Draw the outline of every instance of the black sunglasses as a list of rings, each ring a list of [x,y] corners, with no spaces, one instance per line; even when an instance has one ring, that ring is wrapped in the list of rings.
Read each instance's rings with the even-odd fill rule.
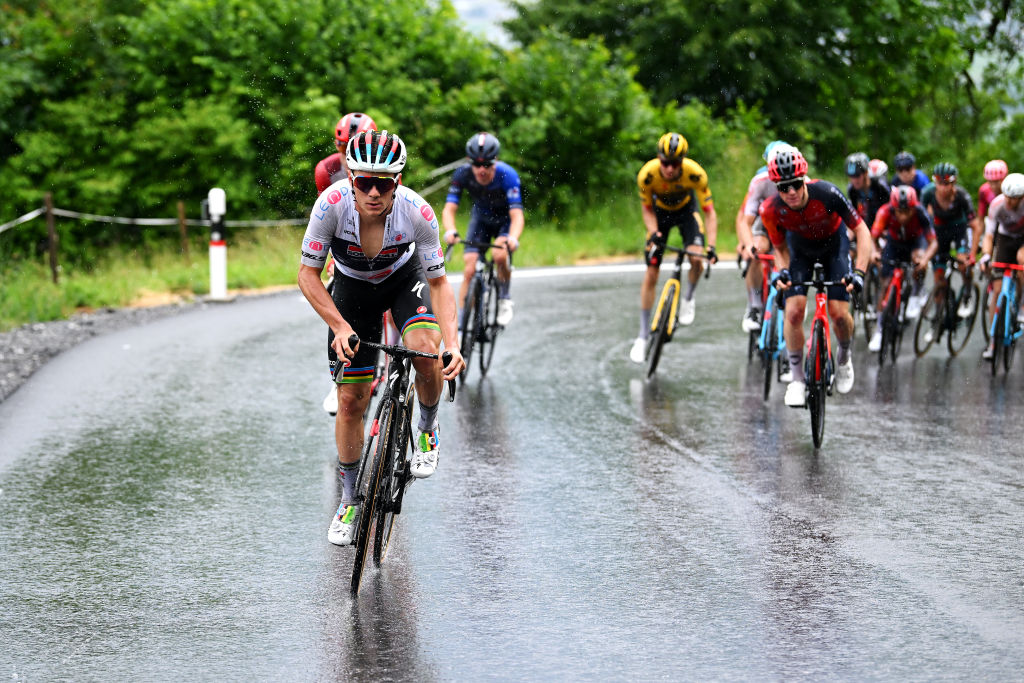
[[[776,188],[780,194],[785,194],[790,190],[799,191],[804,187],[805,181],[801,178],[792,180],[776,183]]]
[[[391,177],[367,176],[354,175],[353,179],[355,187],[365,193],[369,193],[375,186],[381,195],[386,194],[392,191],[396,187],[397,183],[396,179]]]
[[[471,162],[472,167],[484,168],[488,168],[494,165],[494,162],[491,160],[475,160]]]

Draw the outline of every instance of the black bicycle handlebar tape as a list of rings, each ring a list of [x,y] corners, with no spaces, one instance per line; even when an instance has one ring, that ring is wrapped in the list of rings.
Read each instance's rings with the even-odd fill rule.
[[[455,380],[447,380],[448,388],[448,398],[449,402],[453,402],[455,398],[456,384]],[[451,363],[453,355],[450,351],[445,351],[442,355],[442,361],[444,368]]]
[[[359,338],[357,334],[353,333],[348,339],[349,347],[353,348],[359,344]]]

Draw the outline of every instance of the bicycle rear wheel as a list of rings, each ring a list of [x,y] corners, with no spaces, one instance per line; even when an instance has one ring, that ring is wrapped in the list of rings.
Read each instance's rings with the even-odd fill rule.
[[[1003,367],[1008,374],[1012,366],[1016,343],[1015,335],[1019,327],[1016,321],[1016,313],[1009,313],[1008,311],[1007,315],[1013,315],[1009,320],[1010,335],[1009,340],[1003,347]]]
[[[393,447],[388,449],[388,455],[383,471],[376,524],[373,557],[375,565],[379,567],[386,555],[394,528],[396,517],[400,513],[404,494],[411,481],[409,466],[413,444],[411,432],[411,408],[415,399],[414,385],[410,382],[406,403],[406,409],[402,410],[394,436]]]
[[[480,342],[480,368],[482,376],[486,375],[492,361],[497,337],[501,328],[497,322],[499,298],[498,293],[498,284],[493,279],[487,288],[487,292],[484,297],[484,305],[481,309],[484,313],[482,329],[482,338]]]
[[[827,386],[826,372],[827,362],[827,349],[822,321],[817,320],[813,327],[809,357],[809,373],[807,377],[807,386],[809,390],[808,405],[810,412],[812,437],[814,448],[820,448],[823,438],[825,419],[825,405]]]
[[[381,401],[376,417],[377,433],[366,446],[364,453],[364,471],[359,482],[361,498],[361,507],[357,530],[355,546],[356,550],[351,580],[351,592],[356,595],[359,589],[371,540],[371,533],[380,501],[381,483],[389,449],[396,402],[388,393]],[[373,457],[366,461],[371,452]]]
[[[984,293],[984,298],[980,304],[980,312],[981,316],[982,330],[986,344],[990,339],[990,330],[991,326],[990,313],[990,305],[992,294],[992,281],[990,277],[987,283]]]
[[[460,375],[460,381],[465,382],[470,370],[473,350],[478,324],[477,320],[480,314],[480,310],[482,282],[478,276],[474,276],[469,285],[463,307],[460,350],[465,362],[465,367]]]
[[[895,342],[896,328],[899,323],[897,316],[897,298],[898,294],[894,287],[889,293],[878,321],[882,331],[882,337],[881,346],[879,352],[879,366],[884,365],[886,354],[891,352],[891,360],[895,364]]]
[[[956,301],[950,303],[949,311],[950,319],[955,321],[947,336],[947,347],[952,357],[956,356],[965,346],[971,335],[979,310],[981,295],[979,286],[973,282],[969,287],[965,286],[960,289],[960,293]],[[959,307],[965,296],[970,296],[969,304],[972,312],[966,317],[960,317],[958,311]]]
[[[666,292],[669,295],[664,297],[664,302],[661,308],[661,315],[655,329],[650,332],[647,351],[648,357],[648,362],[647,377],[649,378],[653,376],[656,370],[664,344],[668,341],[668,330],[671,319],[671,307],[672,295],[667,287]]]
[[[941,294],[938,286],[928,297],[922,308],[915,327],[914,342],[914,349],[917,357],[923,357],[940,335],[945,308],[938,300]]]

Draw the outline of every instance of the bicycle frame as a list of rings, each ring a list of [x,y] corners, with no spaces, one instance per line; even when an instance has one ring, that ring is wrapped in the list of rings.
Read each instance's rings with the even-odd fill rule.
[[[670,340],[674,333],[682,284],[682,269],[684,260],[689,257],[702,258],[708,258],[702,254],[689,252],[682,248],[666,245],[663,249],[676,253],[673,272],[663,287],[656,307],[651,317],[651,332],[655,334],[665,305],[670,305],[670,312],[667,335]],[[704,278],[710,277],[710,268],[706,268]]]
[[[1024,266],[1014,263],[992,262],[992,268],[1003,270],[1001,291],[998,296],[996,304],[996,314],[993,318],[990,335],[995,340],[997,333],[1002,340],[1002,345],[1008,347],[1024,334],[1024,329],[1014,330],[1019,300],[1017,293],[1017,279],[1010,271],[1024,271]],[[1003,317],[1003,330],[998,330],[999,317],[998,312],[1004,304],[1006,313]]]
[[[467,365],[460,378],[464,382],[469,373],[474,345],[480,345],[480,367],[481,375],[485,375],[489,367],[493,351],[495,338],[501,326],[496,324],[498,282],[493,258],[490,254],[490,249],[505,249],[508,255],[510,269],[512,264],[512,253],[503,245],[492,242],[475,241],[460,239],[461,244],[479,249],[483,252],[478,256],[475,271],[466,291],[466,297],[463,303],[463,314],[461,340],[461,349]]]

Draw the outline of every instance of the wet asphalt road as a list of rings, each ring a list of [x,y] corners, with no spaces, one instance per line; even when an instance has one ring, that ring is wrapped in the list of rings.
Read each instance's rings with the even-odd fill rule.
[[[517,318],[499,341],[492,373],[482,381],[476,366],[455,403],[441,407],[442,457],[437,475],[410,488],[394,545],[381,572],[371,571],[356,601],[348,593],[352,551],[328,545],[325,532],[334,507],[332,423],[319,406],[327,387],[324,326],[297,293],[200,310],[91,340],[52,361],[0,407],[0,675],[19,680],[202,680],[747,679],[1020,679],[1024,666],[1024,438],[1024,356],[1008,377],[990,378],[977,332],[961,358],[950,361],[943,349],[915,361],[907,346],[897,366],[880,369],[857,340],[855,390],[830,400],[824,446],[814,452],[806,412],[783,407],[781,384],[767,405],[760,399],[759,366],[746,364],[740,283],[733,268],[724,265],[698,291],[697,321],[667,347],[655,381],[626,358],[636,328],[639,270],[562,274],[516,273]]]

